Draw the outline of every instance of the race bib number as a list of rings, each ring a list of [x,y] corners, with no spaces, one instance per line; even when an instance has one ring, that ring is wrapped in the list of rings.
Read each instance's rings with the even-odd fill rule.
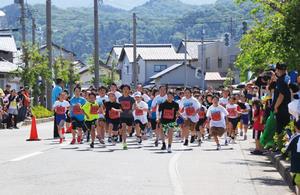
[[[92,115],[97,114],[98,114],[99,106],[91,106],[90,110],[90,114],[94,114]]]
[[[165,109],[163,112],[163,119],[172,120],[174,117],[174,110],[172,109]]]
[[[220,111],[216,111],[218,112],[213,112],[211,115],[212,120],[215,121],[220,121],[221,119],[221,115]]]
[[[155,106],[156,107],[152,107],[152,112],[156,112],[157,107]]]
[[[186,111],[187,116],[193,116],[195,114],[195,110],[194,107],[188,107],[185,109]]]
[[[79,115],[83,114],[83,112],[79,105],[75,105],[73,108],[73,111],[74,115]]]
[[[112,119],[118,119],[119,117],[119,112],[112,110],[110,110],[109,113],[109,118]]]
[[[230,117],[235,117],[237,114],[237,112],[235,108],[231,108],[227,109],[228,112]]]
[[[143,114],[143,110],[139,109],[136,109],[135,112],[136,116],[142,116]]]
[[[57,107],[56,108],[56,113],[60,115],[65,114],[65,107],[59,106]]]
[[[207,114],[203,111],[200,111],[198,114],[200,119],[204,119],[206,115]]]
[[[121,104],[123,110],[130,110],[131,108],[131,106],[130,101],[122,101]]]

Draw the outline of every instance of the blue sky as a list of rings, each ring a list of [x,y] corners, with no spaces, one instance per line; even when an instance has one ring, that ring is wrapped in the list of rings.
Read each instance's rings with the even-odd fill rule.
[[[111,5],[115,7],[126,9],[131,9],[148,1],[149,0],[103,0],[105,4],[107,4]],[[52,0],[53,4],[60,7],[64,8],[69,7],[83,7],[81,6],[89,7],[93,5],[93,0]],[[205,4],[213,3],[217,0],[180,0],[185,3],[198,5]],[[0,0],[0,7],[2,7],[13,3],[15,1],[13,0]],[[45,3],[46,0],[24,0],[31,4],[41,3]]]

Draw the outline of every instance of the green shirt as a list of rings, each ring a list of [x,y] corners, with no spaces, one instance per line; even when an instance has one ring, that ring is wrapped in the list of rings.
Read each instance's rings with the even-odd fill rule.
[[[86,114],[85,117],[85,121],[90,121],[97,120],[99,117],[99,112],[98,114],[99,107],[98,103],[95,102],[95,103],[86,102],[81,108],[85,113]]]

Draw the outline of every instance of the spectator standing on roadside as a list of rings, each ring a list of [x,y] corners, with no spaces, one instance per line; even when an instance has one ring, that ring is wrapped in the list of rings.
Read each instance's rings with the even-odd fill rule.
[[[11,92],[11,93],[8,98],[8,105],[7,105],[9,117],[8,116],[7,128],[13,129],[12,128],[18,129],[17,125],[18,109],[18,105],[20,101],[20,100],[16,91],[16,90],[13,89]]]
[[[276,116],[276,120],[277,124],[276,131],[279,135],[282,133],[285,127],[290,121],[290,115],[288,109],[288,105],[291,101],[291,93],[288,86],[289,84],[289,77],[286,73],[287,69],[287,65],[278,63],[276,66],[276,72],[275,72],[277,77],[276,86],[274,91],[274,95],[272,105],[272,107]]]

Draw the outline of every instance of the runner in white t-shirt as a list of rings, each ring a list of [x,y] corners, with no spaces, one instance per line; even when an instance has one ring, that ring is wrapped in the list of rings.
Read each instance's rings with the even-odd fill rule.
[[[159,95],[156,96],[153,100],[151,106],[151,108],[153,112],[156,111],[156,119],[159,119],[161,115],[158,110],[159,105],[165,102],[167,98],[167,90],[166,86],[160,86],[159,89]],[[155,143],[154,143],[157,148],[158,145],[158,141],[162,134],[163,133],[162,130],[161,124],[157,123],[156,130],[155,129],[156,138]]]
[[[228,115],[228,134],[231,139],[232,143],[235,143],[235,138],[237,131],[237,126],[239,121],[239,117],[238,106],[235,102],[236,102],[236,100],[234,96],[233,96],[229,98],[229,104],[226,105],[226,109],[229,114]]]
[[[148,110],[148,105],[146,102],[142,101],[142,95],[140,92],[136,92],[134,95],[135,101],[136,101],[133,107],[133,112],[135,127],[136,132],[137,136],[138,142],[140,145],[142,142],[142,131],[144,132],[146,126],[148,122],[147,116]]]
[[[225,88],[222,93],[222,98],[219,99],[219,104],[223,106],[225,109],[226,106],[229,102],[229,97],[230,91],[226,88]]]
[[[225,133],[226,123],[226,117],[228,116],[228,112],[227,111],[223,106],[219,105],[219,98],[216,96],[214,96],[213,99],[213,105],[209,107],[209,108],[207,111],[207,118],[209,119],[210,123],[209,122],[210,128],[210,132],[211,136],[213,136],[215,141],[217,145],[217,150],[220,150],[221,148],[218,137],[220,137]]]
[[[198,100],[192,96],[192,92],[191,89],[187,89],[189,88],[185,89],[185,96],[180,102],[180,108],[183,108],[182,117],[184,118],[184,122],[183,131],[182,133],[185,140],[184,142],[184,146],[188,146],[189,129],[190,131],[191,129],[191,142],[192,144],[195,140],[195,128],[196,124],[199,120],[199,117],[198,112],[200,108],[200,104]]]

